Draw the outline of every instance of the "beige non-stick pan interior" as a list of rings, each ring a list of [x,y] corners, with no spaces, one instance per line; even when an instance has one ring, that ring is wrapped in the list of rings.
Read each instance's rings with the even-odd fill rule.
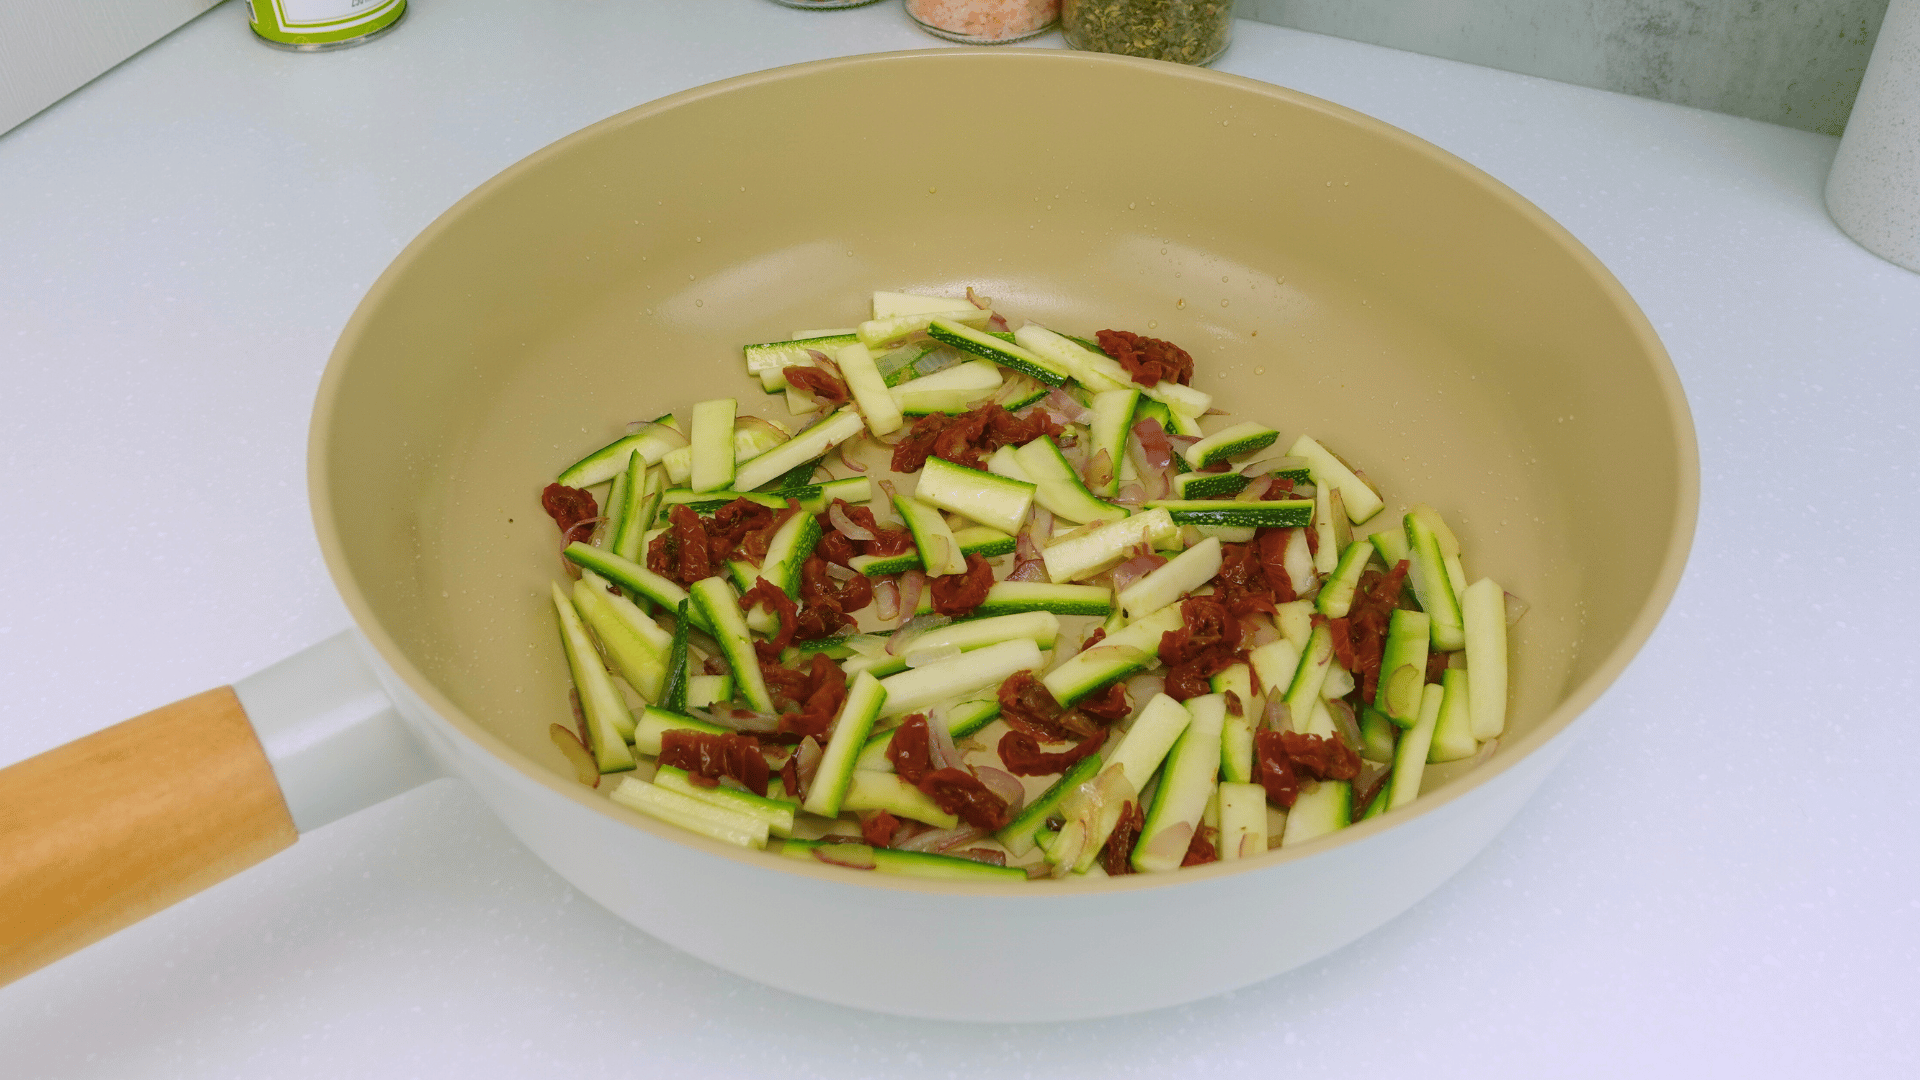
[[[1233,416],[1312,434],[1367,470],[1390,502],[1372,532],[1414,501],[1436,506],[1459,531],[1470,576],[1492,575],[1532,606],[1516,630],[1510,753],[1524,752],[1590,700],[1645,638],[1674,586],[1692,530],[1696,484],[1692,433],[1676,379],[1647,323],[1593,257],[1531,205],[1453,158],[1387,126],[1309,97],[1207,71],[1093,55],[1009,50],[904,54],[834,61],[734,80],[630,111],[546,148],[484,186],[424,232],[375,286],[340,341],[315,414],[313,494],[323,547],[355,616],[414,687],[557,776],[569,774],[546,729],[568,715],[566,678],[546,591],[561,572],[556,529],[539,509],[538,492],[566,464],[641,420],[716,396],[738,396],[744,409],[788,421],[783,401],[744,376],[740,345],[861,320],[874,288],[954,294],[971,285],[1006,312],[1084,336],[1111,326],[1173,340],[1197,356],[1199,385]]]

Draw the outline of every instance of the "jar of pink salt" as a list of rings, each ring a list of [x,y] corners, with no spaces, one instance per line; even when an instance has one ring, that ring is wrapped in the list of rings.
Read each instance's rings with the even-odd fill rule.
[[[1033,37],[1055,27],[1059,17],[1060,0],[904,0],[909,15],[927,32],[948,40],[968,44],[1001,44]]]

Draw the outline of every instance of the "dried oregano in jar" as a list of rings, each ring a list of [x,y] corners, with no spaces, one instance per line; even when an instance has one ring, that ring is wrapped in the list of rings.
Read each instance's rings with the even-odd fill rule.
[[[1061,27],[1069,44],[1075,48],[1152,58],[1190,64],[1208,64],[1227,48],[1232,32],[1233,0],[1062,0]]]

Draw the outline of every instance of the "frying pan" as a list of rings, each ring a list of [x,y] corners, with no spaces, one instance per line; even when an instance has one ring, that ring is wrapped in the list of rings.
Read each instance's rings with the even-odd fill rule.
[[[634,109],[554,143],[486,183],[422,232],[375,284],[343,332],[319,391],[310,441],[310,490],[320,545],[358,628],[238,683],[167,707],[0,772],[0,979],[17,977],[283,848],[297,835],[440,773],[463,777],[529,848],[598,902],[669,943],[746,977],[827,1001],[926,1018],[1068,1020],[1169,1006],[1250,983],[1321,956],[1404,911],[1467,861],[1517,812],[1565,752],[1567,731],[1645,642],[1676,586],[1693,533],[1699,480],[1691,423],[1677,378],[1649,324],[1604,266],[1544,214],[1491,178],[1411,135],[1324,101],[1220,73],[1089,53],[954,50],[835,59],[733,79]],[[1172,874],[1008,886],[924,883],[738,850],[633,815],[577,782],[545,731],[566,713],[566,671],[544,595],[560,564],[537,494],[564,464],[640,419],[721,394],[774,416],[741,373],[739,345],[858,319],[873,288],[956,294],[970,284],[1006,311],[1083,333],[1113,325],[1177,341],[1199,358],[1198,384],[1235,415],[1314,434],[1366,468],[1397,511],[1430,502],[1454,524],[1471,565],[1532,605],[1513,633],[1511,723],[1494,756],[1478,767],[1434,766],[1418,802],[1309,844]],[[1008,995],[1006,974],[1046,958],[1046,990]]]

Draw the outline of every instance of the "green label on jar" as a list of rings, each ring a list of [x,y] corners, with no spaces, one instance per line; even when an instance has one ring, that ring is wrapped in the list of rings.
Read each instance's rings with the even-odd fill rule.
[[[299,47],[311,47],[344,44],[369,36],[394,24],[405,14],[408,0],[249,0],[252,28],[261,38],[276,44]]]

